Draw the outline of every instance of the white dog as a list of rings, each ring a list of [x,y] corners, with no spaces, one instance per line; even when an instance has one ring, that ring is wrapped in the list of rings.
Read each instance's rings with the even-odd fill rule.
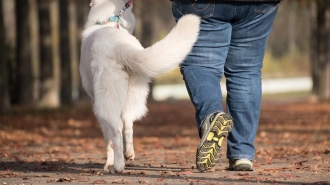
[[[146,105],[146,98],[149,92],[149,88],[148,84],[151,78],[163,74],[172,70],[178,66],[189,53],[198,37],[200,20],[197,16],[191,15],[185,16],[179,20],[175,28],[161,41],[148,48],[143,48],[137,39],[132,34],[135,24],[135,19],[130,7],[126,10],[122,16],[116,16],[124,6],[127,0],[93,0],[92,5],[84,31],[81,52],[80,72],[83,86],[91,98],[93,103],[93,110],[100,124],[106,144],[107,156],[107,160],[104,169],[114,173],[123,171],[125,166],[124,157],[128,160],[134,160],[135,156],[133,145],[133,132],[132,127],[134,121],[144,116],[147,110]]]

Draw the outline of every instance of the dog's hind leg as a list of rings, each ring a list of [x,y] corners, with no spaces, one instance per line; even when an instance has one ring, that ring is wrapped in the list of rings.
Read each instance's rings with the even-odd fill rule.
[[[111,126],[107,120],[102,119],[98,118],[99,123],[100,123],[106,145],[107,156],[107,160],[105,166],[104,164],[104,169],[105,171],[109,171],[109,169],[111,173],[121,172],[123,171],[125,166],[123,152],[123,139],[121,131],[122,129],[122,123],[121,121],[117,122],[121,124],[115,127]]]
[[[93,76],[94,90],[94,112],[99,121],[106,141],[107,146],[107,162],[105,166],[106,169],[112,165],[111,169],[111,173],[120,172],[124,170],[125,165],[124,161],[123,148],[123,135],[122,137],[123,123],[121,117],[122,113],[125,103],[127,95],[128,81],[128,76],[126,72],[116,69],[102,68],[102,66],[97,66],[94,70]]]
[[[130,161],[134,161],[135,157],[135,154],[133,144],[133,121],[129,120],[124,121],[125,124],[124,125],[123,135],[124,137],[124,153],[125,159]]]
[[[107,123],[106,122],[102,122],[102,120],[99,120],[100,125],[104,138],[106,144],[107,158],[106,164],[104,165],[104,169],[105,171],[109,171],[109,168],[113,166],[114,162],[114,156],[113,143],[111,139],[110,132],[110,131],[106,126]]]
[[[126,159],[129,160],[133,161],[135,157],[135,154],[133,144],[133,122],[138,119],[139,119],[144,116],[147,111],[146,104],[146,98],[149,92],[149,85],[148,87],[149,78],[144,76],[140,76],[135,74],[131,75],[130,74],[128,92],[126,101],[124,109],[122,116],[124,123],[123,136],[124,134],[124,154]]]

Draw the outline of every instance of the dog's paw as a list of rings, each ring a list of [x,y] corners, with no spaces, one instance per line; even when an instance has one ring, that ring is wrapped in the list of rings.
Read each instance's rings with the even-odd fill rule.
[[[127,161],[134,161],[135,157],[135,153],[132,145],[128,146],[126,146],[126,151],[124,152],[124,156]]]
[[[126,153],[125,158],[127,161],[134,161],[135,157],[134,153],[133,155],[127,155]]]
[[[119,174],[123,173],[124,168],[116,169],[115,168],[115,167],[111,165],[112,166],[106,166],[104,167],[104,171],[109,172],[111,173],[109,174]]]
[[[113,166],[110,168],[110,173],[112,174],[116,174],[116,172]]]
[[[113,166],[109,164],[105,164],[104,169],[104,171],[108,172],[109,170],[109,169]]]
[[[114,166],[111,166],[110,171],[111,174],[122,174],[124,170],[124,166],[119,168],[115,168]]]

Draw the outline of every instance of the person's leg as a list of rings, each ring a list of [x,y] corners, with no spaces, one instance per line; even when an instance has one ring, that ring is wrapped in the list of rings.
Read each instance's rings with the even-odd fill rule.
[[[200,0],[193,4],[191,4],[189,0],[173,0],[173,14],[176,19],[177,20],[186,14],[195,14],[201,17],[201,24],[199,37],[192,50],[180,67],[190,98],[196,109],[196,119],[199,127],[209,114],[216,112],[223,112],[221,87],[220,86],[220,81],[223,75],[223,70],[230,42],[231,28],[231,24],[221,21],[219,21],[214,18],[215,4],[214,0]]]
[[[254,160],[255,154],[254,141],[256,134],[259,120],[261,101],[261,71],[266,44],[268,36],[271,30],[272,24],[277,11],[277,3],[268,4],[256,3],[238,3],[236,9],[236,15],[233,21],[232,37],[225,67],[225,73],[227,89],[227,106],[229,114],[234,118],[234,125],[231,133],[228,138],[227,158],[231,160],[242,159]],[[252,170],[252,164],[250,169],[245,170]]]
[[[223,112],[222,99],[222,95],[220,85],[220,81],[223,75],[223,70],[230,42],[232,25],[226,20],[230,20],[233,14],[232,3],[220,5],[213,0],[200,0],[196,1],[186,0],[173,0],[173,13],[177,20],[185,14],[195,14],[201,17],[201,22],[199,38],[195,44],[191,52],[181,66],[181,71],[183,75],[188,92],[196,110],[196,118],[198,125],[201,141],[197,149],[196,156],[196,165],[199,170],[204,171],[209,169],[215,165],[219,159],[221,152],[221,146],[224,139],[230,131],[233,123],[231,117]]]

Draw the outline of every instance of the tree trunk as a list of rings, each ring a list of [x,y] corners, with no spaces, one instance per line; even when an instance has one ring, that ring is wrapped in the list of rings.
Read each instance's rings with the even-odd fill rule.
[[[139,20],[135,29],[134,35],[139,39],[143,47],[148,47],[152,44],[153,32],[153,20],[152,13],[150,13],[150,11],[154,10],[149,7],[153,7],[153,3],[158,3],[153,1],[155,0],[141,0],[143,1],[138,1],[134,2],[134,11],[136,12],[137,20]],[[146,4],[150,6],[145,6]]]
[[[77,0],[69,0],[69,5],[68,9],[69,13],[68,15],[69,21],[69,41],[70,47],[69,45],[70,51],[70,57],[71,69],[72,95],[72,99],[73,101],[77,101],[79,97],[79,84],[80,80],[78,66],[79,62],[79,57],[78,42],[78,37],[77,32],[78,34],[77,25],[77,20],[78,22],[77,13]],[[81,3],[81,0],[79,0],[79,3]]]
[[[327,62],[325,68],[325,87],[325,96],[324,98],[328,101],[330,101],[330,3],[328,0],[327,2],[326,20],[327,36]]]
[[[39,37],[40,55],[40,70],[41,90],[41,94],[40,92],[41,97],[40,106],[45,107],[57,107],[59,104],[58,96],[57,92],[57,88],[54,77],[53,70],[52,50],[51,45],[51,32],[50,27],[51,29],[50,18],[50,0],[38,0],[38,5],[39,27],[39,33],[40,39]]]
[[[60,103],[60,86],[61,80],[60,57],[61,59],[60,52],[60,25],[59,17],[60,19],[59,12],[60,14],[59,7],[59,1],[57,0],[50,0],[50,11],[51,39],[52,56],[53,66],[53,74],[54,82],[56,86],[56,91],[58,102],[59,105]]]
[[[61,64],[61,88],[60,92],[61,102],[66,105],[68,105],[72,104],[72,90],[71,73],[70,50],[69,45],[70,47],[69,38],[69,20],[68,13],[69,1],[67,0],[60,0],[60,30],[60,42]]]
[[[288,42],[289,54],[292,55],[296,54],[296,23],[297,19],[296,18],[297,6],[297,2],[295,1],[288,1],[289,5],[291,11],[289,11],[288,20]]]
[[[318,42],[317,37],[317,5],[316,1],[311,1],[310,7],[311,27],[310,46],[310,51],[311,71],[312,83],[313,81],[312,94],[316,97],[319,90],[319,82],[318,84],[319,75],[317,69],[318,69],[318,65],[317,46]]]
[[[17,35],[16,54],[17,68],[16,87],[16,91],[17,103],[23,105],[31,105],[34,103],[33,94],[33,76],[32,72],[31,51],[30,46],[31,38],[30,40],[29,17],[29,1],[25,0],[16,0],[16,23]]]
[[[316,2],[315,6],[316,11],[315,13],[316,25],[312,31],[312,38],[316,39],[314,44],[312,43],[312,57],[312,71],[313,89],[313,93],[317,96],[320,101],[330,101],[330,63],[329,52],[330,46],[329,42],[330,24],[329,26],[330,19],[329,15],[330,7],[330,3],[326,0],[320,0]]]
[[[79,33],[78,42],[78,50],[80,54],[81,48],[82,33],[84,26],[85,22],[86,22],[89,10],[89,4],[90,0],[79,0],[79,3],[77,3],[78,21],[78,35]],[[81,78],[78,79],[80,79],[79,88],[79,100],[87,100],[89,101],[90,99],[88,95],[84,89],[83,89],[81,81]],[[80,2],[81,1],[83,2]],[[79,57],[80,59],[80,56]]]
[[[7,55],[6,50],[5,37],[3,13],[2,1],[0,1],[0,90],[0,113],[9,110],[10,106],[9,90],[8,84],[7,69]]]

